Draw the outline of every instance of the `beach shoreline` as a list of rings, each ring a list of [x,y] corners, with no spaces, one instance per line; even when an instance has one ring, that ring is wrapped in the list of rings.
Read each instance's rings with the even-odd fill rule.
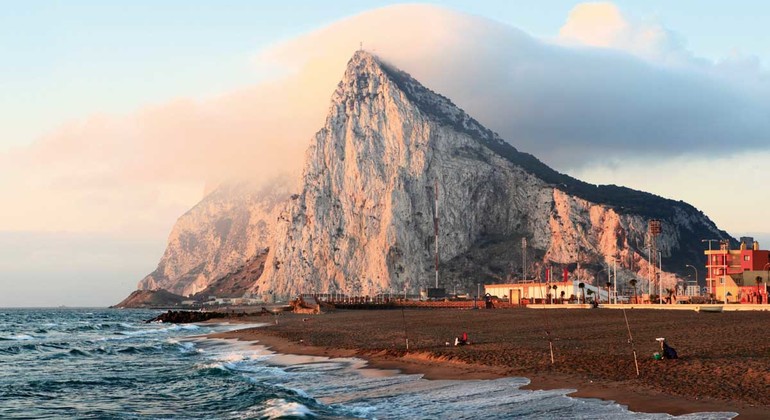
[[[706,395],[680,395],[687,392],[665,392],[650,385],[645,379],[623,378],[617,379],[579,369],[565,368],[565,361],[571,357],[564,349],[568,344],[565,339],[557,343],[559,369],[552,368],[542,360],[534,365],[513,368],[497,359],[482,358],[478,361],[473,361],[475,350],[488,352],[491,346],[500,345],[480,337],[485,342],[466,346],[425,345],[430,338],[422,335],[420,331],[412,331],[413,346],[407,353],[404,343],[392,342],[392,322],[398,316],[407,316],[399,311],[339,311],[335,313],[310,317],[290,314],[281,317],[278,325],[271,324],[264,327],[244,329],[211,335],[210,338],[233,339],[256,343],[278,353],[339,358],[357,357],[366,361],[367,367],[409,374],[420,374],[428,380],[451,379],[455,380],[492,379],[515,376],[528,378],[531,382],[522,389],[537,390],[567,389],[576,390],[568,395],[574,397],[610,400],[626,406],[632,411],[678,415],[700,412],[738,412],[740,419],[769,418],[770,404],[753,404],[749,401],[719,399]],[[435,324],[429,329],[435,335],[443,335],[441,329],[458,323],[457,317],[491,317],[493,322],[500,317],[527,315],[529,321],[533,320],[531,311],[505,315],[502,310],[489,315],[461,314],[456,311],[407,311],[410,318]],[[354,331],[372,322],[383,326],[377,334],[370,334],[364,343]],[[643,370],[649,370],[652,365],[644,352]],[[580,351],[574,351],[577,357],[586,355]],[[507,332],[500,335],[504,340],[511,332]],[[657,367],[670,361],[659,361]]]

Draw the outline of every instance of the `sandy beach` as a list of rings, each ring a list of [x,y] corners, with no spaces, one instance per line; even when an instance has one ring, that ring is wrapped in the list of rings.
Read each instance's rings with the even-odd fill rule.
[[[272,317],[259,317],[252,321],[271,321],[269,326],[219,334],[214,337],[256,341],[280,353],[364,358],[372,367],[424,374],[426,379],[476,379],[521,376],[531,379],[530,389],[576,388],[574,396],[614,400],[636,411],[678,414],[709,411],[735,411],[743,418],[770,418],[770,312],[740,312],[709,314],[685,311],[627,310],[641,375],[636,375],[634,360],[622,311],[606,309],[554,310],[515,309],[507,310],[445,310],[335,311],[318,315],[282,314],[276,326]],[[652,354],[660,349],[655,337],[663,337],[680,354],[677,360],[653,360]],[[467,331],[471,345],[453,346],[454,338]],[[553,343],[554,361],[551,365],[546,325]]]

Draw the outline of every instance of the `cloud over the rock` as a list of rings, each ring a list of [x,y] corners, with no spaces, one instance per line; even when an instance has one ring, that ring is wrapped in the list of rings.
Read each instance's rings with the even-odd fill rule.
[[[237,176],[269,180],[282,173],[298,174],[304,160],[304,150],[312,134],[321,127],[330,96],[349,58],[359,45],[412,74],[430,88],[445,95],[518,148],[531,153],[564,171],[610,159],[648,158],[662,160],[678,156],[708,157],[712,150],[728,155],[768,149],[770,130],[770,84],[760,67],[741,59],[714,64],[691,55],[672,32],[655,23],[633,22],[610,4],[578,6],[567,19],[558,40],[549,43],[501,23],[432,6],[410,5],[387,7],[351,17],[259,53],[254,61],[276,76],[256,86],[249,86],[219,97],[199,100],[179,99],[121,116],[90,116],[46,135],[30,148],[0,156],[6,176],[1,186],[23,197],[0,229],[16,226],[27,229],[114,230],[116,217],[129,230],[146,221],[162,219],[168,225],[170,214],[194,203],[192,191],[205,182]]]

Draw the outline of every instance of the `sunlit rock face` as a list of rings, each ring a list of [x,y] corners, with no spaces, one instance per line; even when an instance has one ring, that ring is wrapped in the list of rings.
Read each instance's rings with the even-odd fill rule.
[[[167,247],[156,270],[139,282],[138,288],[147,290],[164,289],[185,296],[197,293],[219,278],[239,268],[248,260],[267,250],[272,237],[276,217],[290,196],[288,184],[279,179],[264,185],[242,182],[224,184],[208,194],[202,201],[178,219],[169,236]]]
[[[468,288],[474,283],[507,280],[513,275],[521,276],[521,237],[529,241],[526,277],[542,277],[544,266],[569,265],[581,259],[585,280],[591,280],[602,265],[617,257],[621,281],[649,274],[644,238],[649,218],[663,219],[664,235],[657,241],[665,259],[699,258],[699,235],[724,236],[709,219],[689,205],[614,186],[599,188],[555,172],[530,155],[521,153],[456,107],[451,101],[425,88],[414,79],[363,51],[355,54],[333,96],[326,123],[313,140],[307,153],[301,192],[293,198],[277,220],[274,239],[264,273],[255,286],[255,291],[272,290],[281,294],[340,290],[350,293],[372,294],[387,290],[433,286],[434,282],[434,234],[435,196],[438,191],[440,286]],[[664,284],[673,284],[673,274],[663,274]]]
[[[372,295],[383,291],[434,286],[434,215],[439,219],[439,287],[474,289],[476,283],[507,281],[514,277],[543,278],[544,268],[568,266],[573,278],[593,283],[598,272],[615,258],[621,285],[632,278],[647,278],[650,273],[645,236],[649,219],[661,219],[664,231],[656,243],[663,256],[663,282],[668,288],[675,280],[675,273],[702,259],[700,238],[729,237],[698,210],[687,204],[616,186],[593,186],[554,171],[529,154],[522,153],[474,120],[448,99],[434,93],[409,76],[362,50],[354,54],[332,98],[327,118],[307,149],[303,174],[297,188],[223,186],[178,220],[158,269],[139,284],[144,288],[164,288],[179,294],[193,294],[262,253],[267,252],[263,270],[248,291],[260,295],[288,296],[303,292],[340,292]],[[522,258],[522,238],[527,240],[526,264]]]

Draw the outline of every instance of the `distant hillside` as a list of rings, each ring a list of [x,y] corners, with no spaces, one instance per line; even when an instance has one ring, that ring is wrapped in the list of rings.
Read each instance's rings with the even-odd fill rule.
[[[151,308],[175,306],[181,303],[186,298],[169,292],[166,290],[162,289],[160,290],[137,290],[133,292],[125,299],[116,305],[112,306],[114,308]]]
[[[247,261],[244,265],[216,280],[200,292],[195,295],[193,299],[200,300],[204,300],[209,296],[216,296],[222,298],[230,298],[241,297],[248,292],[251,287],[254,283],[261,275],[264,270],[268,250],[265,250]]]

